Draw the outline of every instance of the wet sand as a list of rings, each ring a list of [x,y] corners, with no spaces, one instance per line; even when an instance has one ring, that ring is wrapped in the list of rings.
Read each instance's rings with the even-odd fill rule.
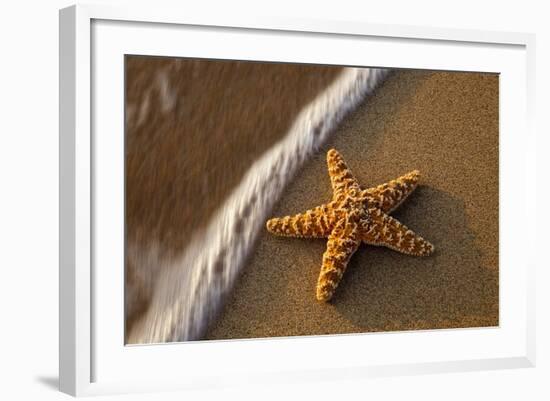
[[[393,215],[436,246],[436,254],[424,259],[400,254],[385,248],[362,245],[353,257],[332,301],[323,305],[315,300],[315,288],[326,241],[275,237],[264,231],[221,317],[209,331],[207,339],[267,337],[445,328],[497,326],[498,319],[498,76],[493,74],[451,73],[411,71],[399,71],[390,76],[382,86],[343,122],[330,141],[298,174],[289,186],[273,212],[273,217],[294,214],[322,203],[332,197],[325,159],[326,151],[333,147],[341,152],[358,179],[366,187],[377,185],[417,168],[422,174],[421,185]]]
[[[341,67],[169,58],[138,56],[126,56],[126,189],[125,210],[127,243],[125,284],[126,310],[126,333],[147,310],[156,278],[163,267],[159,262],[183,251],[195,233],[206,225],[210,218],[240,181],[252,163],[285,135],[299,112],[341,73]]]
[[[299,112],[337,77],[343,68],[338,67],[231,61],[223,61],[139,56],[126,56],[126,217],[129,238],[145,246],[154,239],[173,252],[181,251],[186,245],[186,239],[198,228],[205,225],[212,214],[238,183],[254,161],[285,135]]]

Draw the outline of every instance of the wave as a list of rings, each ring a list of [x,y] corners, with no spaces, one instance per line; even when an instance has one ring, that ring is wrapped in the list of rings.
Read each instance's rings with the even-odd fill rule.
[[[205,229],[195,235],[182,255],[168,260],[161,260],[158,253],[151,249],[147,261],[157,266],[155,270],[160,274],[153,289],[151,303],[143,318],[135,324],[128,336],[128,343],[133,344],[176,342],[202,339],[209,325],[217,315],[233,287],[258,235],[275,203],[296,172],[323,144],[339,122],[366,97],[387,74],[388,69],[366,68],[345,68],[339,77],[300,112],[286,136],[267,151],[262,157],[252,164],[244,177],[228,198],[213,216]]]

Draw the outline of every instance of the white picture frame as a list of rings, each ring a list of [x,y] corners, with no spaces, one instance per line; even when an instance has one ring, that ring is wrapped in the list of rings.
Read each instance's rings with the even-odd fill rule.
[[[268,382],[315,380],[439,372],[528,367],[535,365],[534,278],[535,260],[530,251],[511,251],[507,245],[515,240],[514,228],[524,220],[535,233],[535,211],[524,194],[508,195],[512,185],[534,185],[535,157],[535,133],[533,128],[534,96],[534,34],[441,29],[406,26],[375,25],[363,22],[295,20],[291,18],[237,18],[217,15],[187,15],[184,9],[168,10],[149,7],[114,8],[107,6],[79,5],[60,10],[60,367],[60,390],[73,395],[86,395],[183,389]],[[427,331],[413,333],[314,337],[294,339],[205,342],[184,348],[179,344],[127,348],[120,340],[120,359],[103,354],[96,360],[103,347],[96,343],[96,326],[100,320],[94,312],[94,292],[101,283],[93,273],[93,233],[97,228],[94,213],[94,176],[99,148],[94,145],[92,128],[94,113],[92,79],[96,65],[94,58],[106,43],[104,39],[93,42],[94,24],[109,41],[117,52],[124,52],[124,43],[145,26],[154,26],[159,35],[173,35],[178,28],[199,27],[206,32],[213,30],[221,38],[231,32],[261,33],[272,35],[275,43],[279,34],[301,37],[352,40],[383,40],[388,47],[404,42],[423,48],[427,55],[452,47],[448,60],[435,61],[431,58],[405,61],[405,53],[379,54],[380,66],[387,67],[475,70],[476,64],[467,60],[470,50],[478,51],[480,61],[487,49],[495,49],[495,57],[481,71],[502,72],[495,64],[501,52],[511,86],[501,87],[501,112],[507,112],[501,122],[501,194],[501,219],[509,219],[501,227],[501,262],[515,266],[515,276],[503,274],[500,287],[501,323],[500,328]],[[178,362],[171,347],[196,359],[200,355],[207,360],[223,355],[243,359],[239,378],[231,374],[229,367],[187,369],[184,379],[159,371],[158,376],[138,366],[159,366],[160,361],[169,368]],[[363,348],[374,342],[381,354],[357,355],[321,363],[314,358],[315,349],[322,346]],[[384,351],[390,342],[392,347],[433,345],[434,349],[456,343],[452,354],[423,358],[414,353],[394,358]],[[466,54],[464,63],[449,69],[453,54]],[[351,53],[344,59],[347,64],[365,65]],[[158,54],[172,55],[169,42],[165,41]],[[516,207],[523,207],[521,216],[510,218],[510,211]],[[275,358],[273,352],[279,346],[280,360],[272,359],[267,367],[265,356]],[[293,364],[286,356],[311,356],[307,364],[297,357]],[[107,365],[114,367],[108,375],[97,371]],[[521,92],[512,100],[512,82]],[[115,292],[108,292],[107,298],[117,302]],[[231,58],[234,48],[218,58]],[[255,358],[258,363],[253,367],[243,366]],[[269,56],[254,53],[260,61]],[[144,47],[146,54],[157,54],[152,50]],[[534,246],[525,241],[524,250]],[[116,375],[123,365],[125,374]],[[255,56],[240,53],[243,58]],[[504,261],[502,255],[511,256]]]

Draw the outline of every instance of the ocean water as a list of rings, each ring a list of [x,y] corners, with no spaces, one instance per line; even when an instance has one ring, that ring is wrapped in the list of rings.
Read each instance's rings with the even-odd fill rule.
[[[127,331],[127,342],[133,344],[173,342],[201,339],[210,323],[215,319],[235,284],[258,235],[275,203],[297,170],[323,145],[338,123],[366,97],[386,75],[387,70],[370,68],[343,68],[332,82],[300,110],[283,136],[252,162],[240,180],[212,214],[204,226],[194,232],[182,249],[168,256],[161,251],[162,241],[152,241],[146,245],[129,242],[127,253],[134,266],[140,265],[149,272],[147,285],[150,299],[142,314]],[[163,93],[161,107],[166,112],[173,109],[178,102],[177,95],[171,92],[168,82],[160,77],[158,83],[159,92]],[[150,106],[146,103],[133,111],[135,124],[142,124]],[[138,291],[139,285],[132,286],[133,281],[127,281],[126,294]]]

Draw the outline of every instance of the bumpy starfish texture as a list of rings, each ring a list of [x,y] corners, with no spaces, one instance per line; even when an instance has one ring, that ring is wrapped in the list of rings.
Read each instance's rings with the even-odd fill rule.
[[[426,256],[434,251],[434,246],[388,214],[394,210],[412,193],[417,186],[420,176],[417,170],[382,185],[363,190],[341,156],[334,148],[327,152],[327,163],[334,196],[330,202],[296,215],[270,219],[266,224],[268,231],[276,235],[309,238],[328,238],[327,248],[323,256],[322,265],[316,289],[316,296],[319,301],[330,301],[346,269],[349,260],[362,242],[372,245],[384,246],[409,255]]]

